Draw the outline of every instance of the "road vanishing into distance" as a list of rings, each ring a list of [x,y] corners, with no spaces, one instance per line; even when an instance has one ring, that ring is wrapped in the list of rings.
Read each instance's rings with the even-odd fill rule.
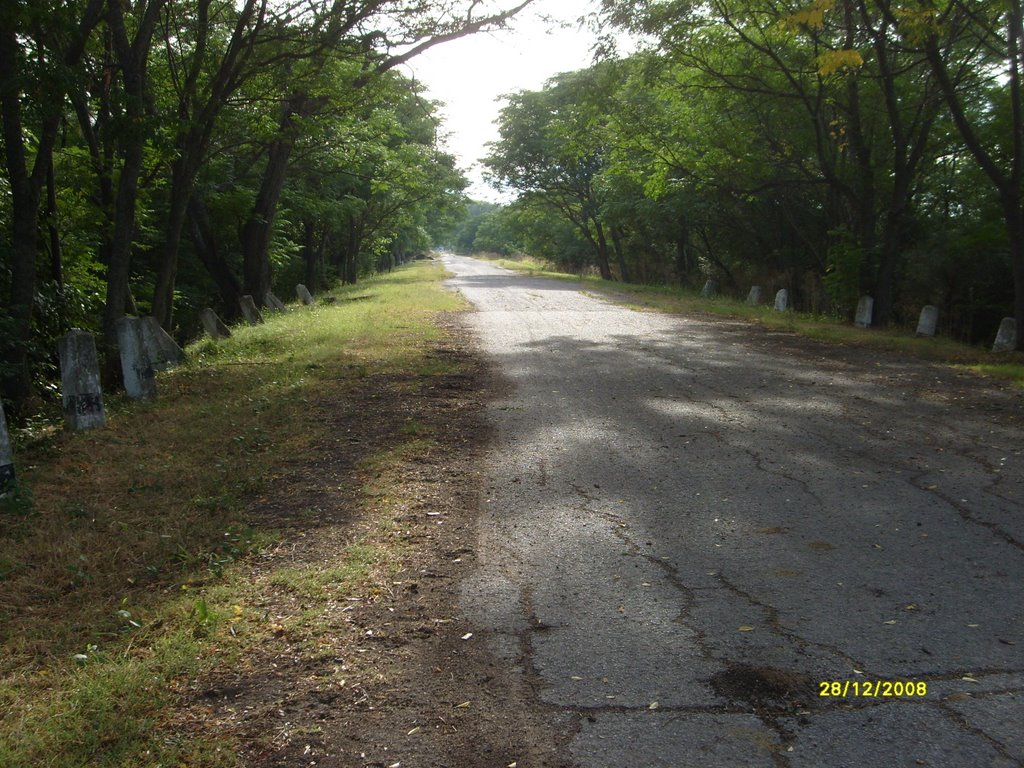
[[[486,501],[477,544],[478,569],[464,582],[461,605],[500,656],[529,681],[572,762],[584,768],[700,767],[1024,766],[1024,485],[1020,394],[961,372],[875,353],[827,346],[729,319],[686,318],[632,310],[587,295],[571,284],[523,277],[471,258],[445,256],[451,285],[477,307],[468,321],[509,387],[491,407],[497,434],[486,465]]]

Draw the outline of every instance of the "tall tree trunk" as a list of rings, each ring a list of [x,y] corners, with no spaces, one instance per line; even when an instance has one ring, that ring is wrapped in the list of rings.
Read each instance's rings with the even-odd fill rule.
[[[884,328],[892,321],[895,299],[896,269],[903,255],[902,221],[903,213],[893,210],[886,217],[886,221],[879,250],[879,263],[875,282],[872,324]]]
[[[37,233],[40,193],[29,173],[24,145],[20,89],[19,47],[14,24],[5,20],[0,29],[0,108],[2,114],[5,160],[12,201],[12,229],[11,279],[8,307],[12,323],[11,334],[6,346],[5,356],[8,369],[3,382],[4,393],[10,399],[21,402],[31,393],[31,376],[28,365],[28,352],[31,340],[36,277]]]
[[[595,217],[593,220],[596,236],[592,241],[595,247],[595,254],[597,258],[600,275],[605,280],[613,280],[608,254],[608,245],[602,224]]]
[[[678,229],[675,241],[675,257],[677,277],[682,288],[691,284],[691,276],[696,266],[690,243],[691,235],[691,228],[687,216],[680,216],[677,221]]]
[[[355,284],[358,280],[359,255],[361,248],[365,223],[361,215],[357,218],[350,219],[350,224],[347,241],[347,245],[344,252],[344,260],[343,283],[348,284]]]
[[[254,0],[235,3],[237,15],[227,46],[212,73],[206,68],[208,43],[211,29],[210,16],[212,0],[198,0],[195,4],[196,31],[191,59],[179,91],[177,113],[179,128],[175,141],[176,160],[172,165],[172,178],[167,220],[163,228],[165,238],[159,249],[159,258],[152,313],[168,332],[173,327],[173,297],[180,246],[197,175],[207,154],[212,135],[220,113],[230,94],[238,88],[246,78],[244,74],[267,11],[267,3]],[[197,104],[200,85],[206,83],[204,100]]]
[[[154,30],[166,0],[151,0],[139,8],[142,12],[130,40],[124,17],[124,6],[117,0],[109,0],[107,17],[113,45],[121,71],[124,90],[124,112],[126,127],[120,138],[122,162],[116,195],[107,276],[106,303],[103,316],[104,346],[107,353],[104,371],[109,382],[119,382],[122,376],[115,352],[117,348],[116,322],[124,315],[130,301],[129,283],[131,255],[135,234],[138,184],[144,164],[145,148],[148,138],[147,125],[150,112],[147,66]]]
[[[173,294],[176,277],[179,252],[184,225],[189,216],[189,207],[198,168],[196,153],[187,150],[173,162],[168,213],[155,285],[152,314],[166,331],[170,332],[173,326]]]
[[[271,274],[269,251],[273,224],[282,190],[285,183],[289,160],[295,143],[294,126],[296,117],[307,117],[315,105],[302,93],[294,93],[286,101],[279,126],[279,136],[271,143],[268,154],[268,160],[253,209],[243,227],[241,237],[243,260],[243,286],[245,293],[252,295],[257,304],[261,304],[263,295],[270,288]]]
[[[187,215],[190,234],[196,253],[216,285],[221,297],[223,317],[230,322],[238,319],[240,315],[239,299],[242,294],[241,286],[230,267],[217,248],[215,236],[209,223],[205,208],[200,201],[192,196],[187,207]]]
[[[58,288],[63,289],[64,285],[62,247],[59,228],[55,176],[53,154],[52,149],[46,160],[47,165],[46,178],[46,216],[51,272],[51,276]]]
[[[8,372],[0,383],[6,396],[20,402],[31,394],[31,374],[28,363],[28,352],[31,341],[37,271],[39,212],[43,185],[52,161],[52,153],[61,119],[64,90],[55,90],[41,106],[43,118],[35,133],[36,157],[30,173],[24,145],[25,136],[21,103],[21,84],[25,75],[20,65],[19,18],[13,3],[4,3],[0,8],[0,108],[4,146],[4,158],[12,201],[11,222],[12,246],[10,291],[8,297],[12,328],[5,356]],[[65,66],[73,66],[82,55],[88,37],[98,21],[104,0],[90,0],[82,10],[77,28],[61,54],[53,56],[54,61],[60,58]],[[41,62],[43,44],[39,42]]]
[[[144,158],[144,139],[139,135],[129,141],[123,152],[123,159],[117,191],[114,218],[114,226],[107,268],[107,281],[106,300],[103,317],[103,326],[106,352],[105,376],[108,382],[120,382],[120,370],[115,352],[117,348],[116,322],[124,315],[129,304],[130,291],[129,286],[131,254],[135,231],[138,180],[142,170]]]
[[[618,266],[619,268],[621,280],[624,282],[631,282],[631,277],[626,264],[624,252],[621,240],[621,231],[616,227],[610,227],[610,232]]]

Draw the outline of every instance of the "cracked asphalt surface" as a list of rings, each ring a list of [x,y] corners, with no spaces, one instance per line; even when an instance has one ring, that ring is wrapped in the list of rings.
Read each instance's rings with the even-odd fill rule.
[[[462,606],[496,653],[530,682],[553,728],[561,729],[566,759],[586,768],[657,766],[1024,766],[1024,532],[1020,395],[947,369],[859,352],[832,355],[829,347],[724,319],[678,317],[631,310],[588,296],[570,284],[526,278],[479,261],[448,255],[451,283],[479,309],[468,321],[511,387],[491,408],[498,435],[485,468],[487,495],[477,546],[478,568],[463,584]],[[864,696],[874,681],[924,682],[925,696]],[[840,696],[821,696],[823,682],[839,683]]]

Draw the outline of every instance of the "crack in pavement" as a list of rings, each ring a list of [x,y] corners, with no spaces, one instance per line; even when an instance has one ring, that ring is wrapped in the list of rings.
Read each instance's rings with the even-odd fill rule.
[[[1007,735],[1007,723],[1020,722],[1022,677],[1015,644],[1024,642],[1020,537],[1010,514],[1021,506],[1002,461],[1015,429],[998,426],[997,415],[1019,409],[1019,396],[989,394],[988,384],[872,352],[823,346],[729,321],[683,319],[613,307],[582,296],[570,285],[525,279],[472,260],[450,257],[455,286],[483,311],[470,319],[483,347],[514,384],[508,400],[492,410],[497,435],[486,473],[491,482],[478,552],[479,584],[467,611],[474,623],[515,639],[514,661],[536,692],[537,706],[571,717],[565,759],[586,768],[681,765],[804,768],[847,764],[853,755],[887,765],[893,756],[933,766],[1024,765],[1024,745]],[[925,680],[928,698],[829,700],[815,696],[820,681]],[[934,389],[944,376],[966,394],[944,399],[915,397],[922,381]],[[969,727],[953,727],[947,708]]]

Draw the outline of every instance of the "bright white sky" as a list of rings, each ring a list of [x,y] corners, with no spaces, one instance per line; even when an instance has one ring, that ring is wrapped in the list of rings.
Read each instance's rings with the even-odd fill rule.
[[[596,9],[598,0],[537,0],[513,19],[508,30],[472,36],[437,46],[409,62],[406,74],[412,74],[427,86],[429,97],[444,102],[445,130],[449,135],[447,148],[458,160],[472,183],[466,193],[473,199],[496,201],[501,197],[483,181],[478,160],[487,154],[486,142],[497,140],[498,132],[494,122],[502,105],[501,95],[518,90],[539,90],[547,79],[559,73],[584,68],[592,63],[593,32],[575,23],[579,18]],[[557,22],[568,23],[561,28]]]

